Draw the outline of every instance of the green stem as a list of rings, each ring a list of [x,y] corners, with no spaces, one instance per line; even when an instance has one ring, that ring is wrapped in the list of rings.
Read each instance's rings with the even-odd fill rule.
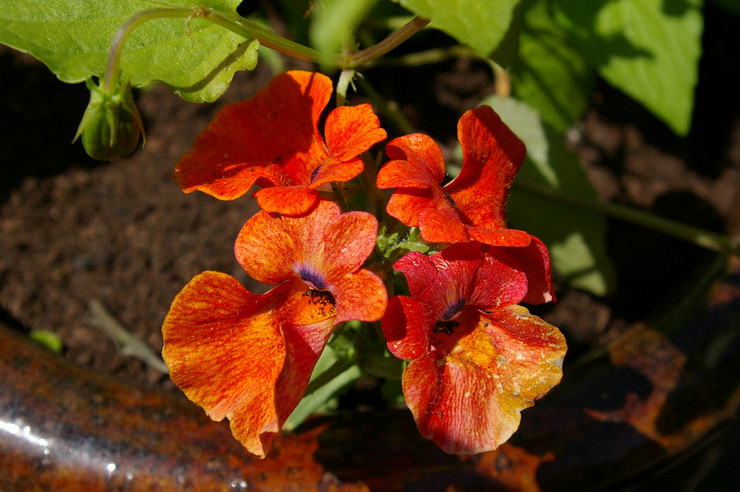
[[[311,394],[332,381],[337,377],[349,369],[357,363],[357,355],[349,358],[341,358],[337,361],[325,371],[309,383],[304,393],[304,397]]]
[[[104,91],[110,89],[118,79],[118,75],[123,46],[133,30],[143,23],[150,20],[161,18],[187,18],[193,15],[193,8],[156,8],[139,12],[128,19],[125,23],[121,25],[116,33],[112,42],[105,77],[101,87]]]
[[[740,242],[735,238],[691,226],[630,207],[613,203],[599,201],[567,194],[543,185],[522,181],[515,181],[514,185],[520,189],[578,207],[598,212],[680,238],[696,245],[713,251],[740,256]]]
[[[451,59],[469,58],[487,61],[481,58],[473,52],[470,48],[460,45],[448,46],[450,47],[438,48],[415,52],[399,56],[383,59],[372,66],[393,67],[397,66],[408,67],[415,67],[442,62]]]
[[[414,17],[406,24],[375,45],[365,49],[349,54],[342,65],[342,68],[354,68],[378,58],[387,53],[404,42],[417,32],[429,24],[430,20]]]

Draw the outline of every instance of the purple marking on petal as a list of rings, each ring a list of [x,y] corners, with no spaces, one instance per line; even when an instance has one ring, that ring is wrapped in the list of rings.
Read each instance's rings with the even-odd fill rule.
[[[314,183],[314,182],[316,179],[323,164],[321,164],[313,171],[310,179],[310,183]]]
[[[313,270],[307,267],[301,267],[298,272],[302,280],[308,284],[315,289],[322,290],[326,289],[326,281],[323,276],[319,274]]]
[[[453,304],[449,306],[444,312],[441,317],[441,321],[448,321],[455,317],[463,308],[465,305],[465,299],[460,298]]]

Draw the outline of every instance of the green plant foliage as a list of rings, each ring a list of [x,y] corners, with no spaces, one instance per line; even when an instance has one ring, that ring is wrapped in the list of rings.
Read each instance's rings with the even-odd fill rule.
[[[513,92],[517,97],[539,111],[543,120],[562,132],[580,118],[588,107],[590,94],[593,86],[593,71],[578,51],[572,45],[567,34],[556,22],[549,8],[549,0],[524,0],[522,4],[522,29],[519,41],[519,50],[518,57],[510,68]]]
[[[608,82],[640,102],[681,136],[687,134],[690,128],[695,86],[698,78],[698,64],[701,54],[701,38],[703,27],[701,0],[593,0],[585,2],[581,0],[558,0],[559,19],[570,34],[577,48]]]
[[[355,29],[377,2],[377,0],[324,0],[314,10],[309,34],[312,45],[320,51],[327,53],[335,53],[347,48],[351,50],[355,47],[349,44],[353,42]]]
[[[345,364],[346,360],[353,356],[349,353],[354,350],[351,346],[351,342],[340,335],[330,344],[325,347],[311,375],[311,382],[315,382],[328,374],[332,376],[314,391],[308,390],[301,401],[284,424],[283,429],[289,431],[294,429],[302,423],[305,419],[314,414],[332,410],[337,405],[336,396],[355,382],[362,376],[362,372],[357,364]],[[341,369],[336,371],[337,366]]]
[[[515,185],[522,181],[548,186],[559,191],[576,196],[595,199],[595,193],[580,165],[576,155],[565,148],[563,135],[542,122],[537,112],[516,99],[493,96],[482,102],[492,106],[506,123],[527,145],[527,158],[518,175],[512,188],[507,213],[511,225],[515,227],[521,225],[527,231],[543,240],[549,246],[554,269],[567,278],[573,286],[587,290],[597,295],[604,295],[613,289],[615,276],[613,266],[606,253],[606,219],[603,215],[549,199]]]
[[[447,33],[461,43],[470,47],[479,55],[483,57],[490,57],[502,41],[509,30],[515,15],[515,10],[521,0],[395,0],[418,16],[432,20],[430,25]]]
[[[195,102],[213,101],[226,91],[235,71],[253,68],[256,63],[256,44],[249,49],[249,40],[222,27],[199,18],[156,19],[146,22],[134,31],[125,45],[121,62],[122,78],[129,80],[132,86],[139,87],[158,81],[167,84],[171,90],[187,100]],[[136,13],[144,10],[162,7],[161,3],[139,0],[101,0],[94,2],[82,0],[33,0],[15,1],[3,0],[0,15],[0,42],[38,58],[64,82],[73,83],[81,82],[93,76],[102,77],[105,72],[112,39],[120,26]],[[205,6],[227,17],[239,20],[235,10],[240,0],[185,0],[172,7],[190,7]]]
[[[54,332],[47,330],[31,330],[29,333],[29,337],[37,343],[56,353],[62,353],[64,346],[60,337]]]

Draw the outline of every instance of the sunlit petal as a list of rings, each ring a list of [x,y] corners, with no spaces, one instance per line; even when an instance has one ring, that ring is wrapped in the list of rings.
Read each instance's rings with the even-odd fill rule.
[[[307,184],[308,178],[303,182],[296,182],[296,178],[312,171],[311,163],[322,162],[326,157],[327,151],[318,129],[318,121],[331,96],[333,87],[330,78],[317,73],[294,71],[279,74],[264,88],[248,100],[225,106],[204,131],[197,137],[192,150],[181,158],[175,169],[175,176],[184,192],[199,190],[226,201],[244,195],[257,180],[261,186],[275,186]]]
[[[421,433],[434,441],[444,450],[451,453],[472,454],[494,449],[507,440],[518,427],[522,410],[532,405],[535,400],[560,381],[562,361],[565,351],[564,337],[557,329],[517,306],[509,306],[490,316],[469,307],[456,321],[435,327],[431,342],[435,349],[410,363],[404,374],[403,381],[404,394]]]
[[[382,320],[382,327],[389,351],[398,358],[408,360],[416,359],[425,355],[429,350],[429,342],[432,329],[435,321],[428,309],[425,305],[410,297],[404,296],[395,296],[388,300],[388,305]]]
[[[526,297],[521,301],[530,304],[537,304],[554,301],[555,297],[554,290],[551,278],[551,265],[549,253],[547,248],[542,241],[532,235],[531,242],[527,247],[519,248],[506,248],[509,254],[513,256],[521,266],[527,276],[528,282],[528,291]]]
[[[204,272],[193,279],[175,299],[163,325],[164,348],[163,357],[170,370],[170,377],[191,400],[204,408],[211,418],[218,421],[228,417],[234,435],[251,453],[264,457],[279,429],[301,399],[312,370],[334,326],[336,312],[330,294],[316,293],[298,280],[282,284],[264,295],[253,295],[231,276],[215,272]]]
[[[337,322],[352,320],[367,321],[379,321],[386,309],[388,298],[384,283],[378,276],[366,269],[362,269],[355,273],[349,274],[337,279],[328,287],[336,299],[337,311]]]
[[[506,228],[505,206],[511,184],[524,159],[526,152],[524,145],[489,106],[482,106],[464,113],[458,124],[458,138],[461,144],[464,159],[460,174],[444,188],[464,215],[468,225],[484,229],[493,229]]]

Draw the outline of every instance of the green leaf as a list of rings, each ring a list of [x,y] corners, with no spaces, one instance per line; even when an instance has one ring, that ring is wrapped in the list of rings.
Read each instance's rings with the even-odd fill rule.
[[[516,97],[538,110],[543,120],[558,130],[565,130],[581,117],[588,107],[593,84],[594,74],[592,69],[571,43],[567,34],[555,21],[549,9],[549,0],[524,0],[522,4],[523,27],[519,40],[519,55],[510,68],[513,92]]]
[[[515,10],[521,0],[394,0],[418,16],[431,20],[431,26],[441,30],[455,38],[459,42],[470,47],[479,55],[483,57],[490,57],[509,31],[515,16]]]
[[[690,128],[694,99],[694,91],[698,78],[698,65],[701,54],[701,37],[703,29],[703,19],[700,0],[593,0],[585,2],[581,0],[557,0],[560,14],[558,18],[571,35],[574,43],[587,59],[607,81],[641,103],[680,135],[686,135]]]
[[[355,47],[347,45],[354,40],[353,32],[359,24],[377,2],[377,0],[324,0],[318,4],[314,10],[309,34],[312,45],[317,49],[325,53],[334,53],[346,48],[351,50]]]
[[[554,269],[567,278],[573,286],[587,290],[597,295],[605,295],[613,288],[614,282],[613,266],[606,252],[605,234],[606,230],[606,216],[550,199],[528,191],[516,183],[527,182],[549,186],[559,191],[581,197],[595,198],[595,193],[579,163],[576,155],[565,148],[563,134],[543,123],[536,111],[514,98],[503,98],[493,95],[482,102],[492,106],[511,129],[523,140],[527,147],[527,157],[517,177],[508,202],[507,216],[512,225],[524,229],[543,240],[549,246]]]
[[[32,330],[28,333],[30,338],[37,343],[56,353],[62,353],[64,346],[62,340],[56,333],[48,330]]]
[[[121,62],[122,79],[129,79],[132,86],[141,87],[158,81],[164,83],[186,100],[197,102],[213,101],[225,91],[236,71],[252,67],[256,61],[256,45],[248,49],[250,40],[220,26],[197,17],[189,18],[165,18],[148,21],[134,30],[124,46]],[[0,14],[0,42],[38,58],[64,82],[75,83],[83,81],[92,76],[102,77],[105,72],[112,40],[119,27],[138,11],[162,7],[160,3],[138,0],[101,0],[94,2],[79,0],[26,0],[22,1],[5,1]],[[230,19],[239,20],[235,10],[240,0],[187,0],[172,7],[207,7]]]

